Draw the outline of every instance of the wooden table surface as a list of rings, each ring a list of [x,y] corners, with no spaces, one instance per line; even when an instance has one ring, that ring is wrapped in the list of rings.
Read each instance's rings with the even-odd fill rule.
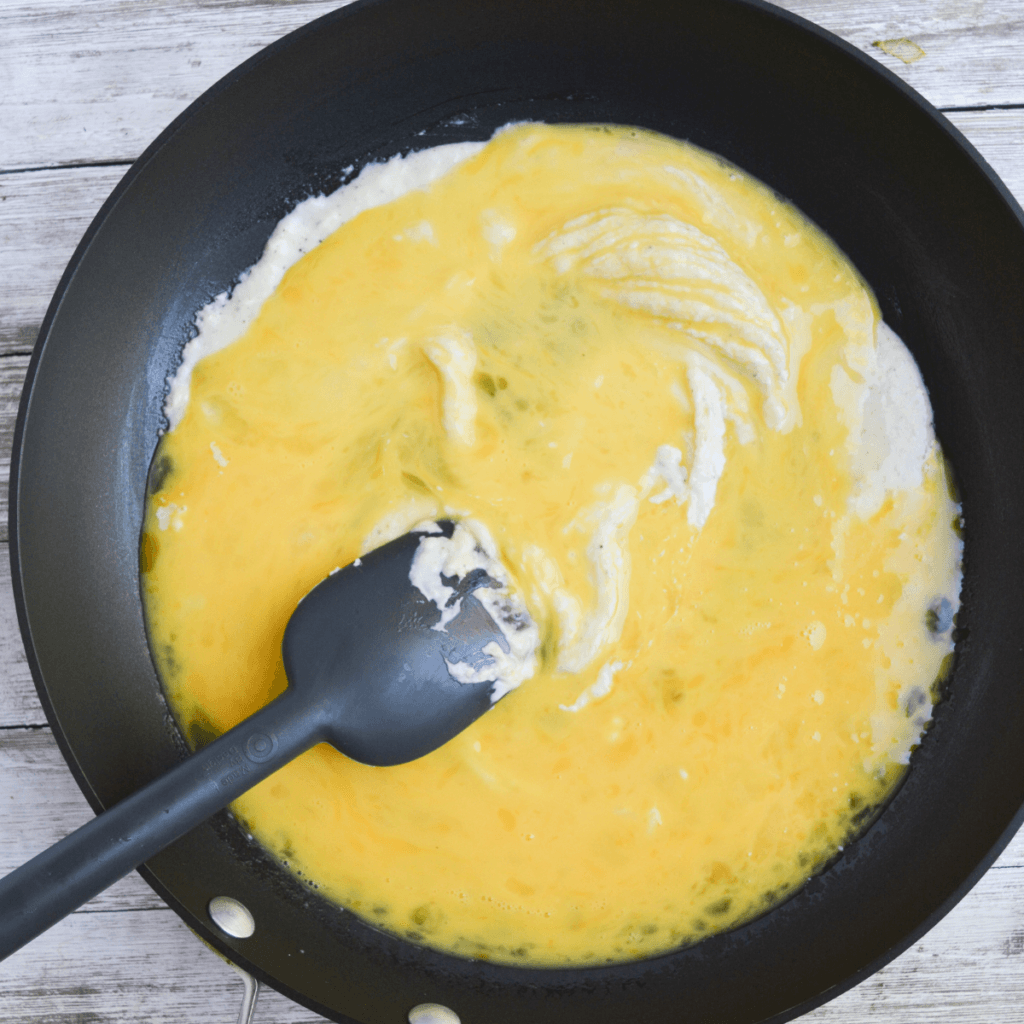
[[[53,289],[77,242],[106,196],[134,160],[165,125],[222,75],[273,40],[341,4],[319,0],[0,0],[0,471],[6,479],[15,415],[28,360]],[[0,965],[0,1021],[15,1024],[199,1023],[235,1021],[242,989],[238,977],[194,936],[136,875],[131,875]],[[984,156],[1024,205],[1024,0],[786,0],[782,5],[838,34],[902,77],[948,116]],[[1015,1024],[1024,1021],[1024,833],[1020,834],[966,898],[920,942],[864,983],[802,1019],[809,1024]],[[32,685],[15,617],[7,554],[6,487],[0,499],[0,874],[8,871],[92,816],[56,747]],[[288,1024],[322,1019],[274,992],[263,992],[255,1014],[257,1024]]]

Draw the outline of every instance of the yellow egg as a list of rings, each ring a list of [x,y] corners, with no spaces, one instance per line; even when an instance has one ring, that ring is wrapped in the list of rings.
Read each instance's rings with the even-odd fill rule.
[[[326,894],[380,927],[444,950],[513,964],[585,964],[653,955],[747,920],[795,889],[831,858],[898,781],[930,715],[934,683],[951,651],[951,617],[959,595],[958,517],[916,369],[850,263],[814,225],[757,181],[699,149],[650,133],[613,127],[523,125],[507,130],[431,185],[360,213],[293,266],[240,339],[195,366],[186,413],[160,444],[169,470],[149,504],[142,567],[151,640],[172,706],[197,746],[254,712],[286,686],[279,650],[284,627],[299,598],[331,570],[430,516],[472,519],[487,527],[543,638],[538,672],[447,746],[412,764],[384,769],[360,765],[321,745],[240,798],[234,809],[268,848]]]

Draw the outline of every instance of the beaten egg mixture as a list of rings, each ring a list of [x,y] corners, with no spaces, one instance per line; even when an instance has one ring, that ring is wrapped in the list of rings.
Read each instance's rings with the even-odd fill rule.
[[[332,569],[431,518],[452,517],[492,543],[539,631],[535,673],[457,738],[420,761],[392,768],[364,767],[322,744],[261,784],[233,806],[263,845],[323,893],[381,928],[446,951],[516,964],[594,964],[656,954],[750,919],[795,889],[836,854],[898,782],[927,722],[951,644],[960,583],[958,517],[920,376],[853,267],[820,231],[761,184],[702,150],[650,133],[614,127],[518,125],[409,177],[419,154],[363,172],[358,212],[287,271],[269,298],[249,301],[232,344],[188,352],[167,408],[172,424],[155,459],[141,558],[151,641],[171,704],[196,747],[250,715],[286,687],[279,645],[296,602]],[[222,296],[199,323],[212,332],[229,305]],[[307,245],[275,235],[270,251]]]

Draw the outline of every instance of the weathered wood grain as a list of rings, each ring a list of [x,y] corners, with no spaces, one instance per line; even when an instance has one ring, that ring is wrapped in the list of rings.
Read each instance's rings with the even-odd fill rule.
[[[0,972],[0,1018],[7,1024],[196,1024],[234,1024],[241,1000],[242,984],[237,975],[166,908],[109,913],[74,914],[7,960]],[[263,989],[257,1005],[255,1024],[306,1024],[324,1019],[273,991]]]
[[[38,699],[27,661],[18,626],[11,582],[11,575],[7,544],[0,542],[0,745],[4,738],[3,729],[46,725],[46,718]]]
[[[281,36],[343,5],[346,0],[292,0],[286,3],[191,0],[79,0],[71,5],[62,0],[7,1],[0,8],[0,138],[5,138],[2,167],[31,167],[133,159],[194,99],[226,73]]]
[[[50,170],[0,175],[0,319],[0,355],[31,352],[51,296],[74,250],[95,214],[127,169],[128,165]]]
[[[0,832],[0,875],[4,875],[91,819],[94,815],[67,767],[49,729],[8,729],[0,729],[0,812],[4,826]],[[158,909],[166,906],[138,874],[133,873],[88,903],[84,911],[107,910]]]
[[[969,140],[1005,183],[1020,205],[1024,206],[1024,109],[972,111],[950,111],[945,115]],[[1024,65],[1024,53],[1020,59]]]
[[[894,0],[888,3],[859,0],[780,0],[779,5],[825,28],[877,59],[938,107],[955,107],[1024,104],[1024,6],[1017,0]],[[925,52],[922,57],[908,64],[876,47],[875,42],[908,38]]]
[[[231,69],[280,36],[342,5],[338,0],[294,0],[288,3],[235,0],[81,0],[73,5],[60,0],[7,0],[0,10],[0,168],[16,168],[132,160],[191,101]],[[1018,0],[870,0],[783,0],[784,7],[829,29],[883,63],[939,107],[1024,103],[1024,14]],[[874,47],[875,41],[908,36],[925,51],[921,59],[908,65]]]
[[[965,900],[918,943],[891,964],[849,992],[801,1019],[801,1024],[1009,1024],[1022,1024],[1024,1016],[1024,872],[991,870]]]
[[[27,355],[0,356],[0,541],[6,542],[8,538],[8,518],[7,483],[9,478],[12,443],[19,401],[27,370],[29,359]]]

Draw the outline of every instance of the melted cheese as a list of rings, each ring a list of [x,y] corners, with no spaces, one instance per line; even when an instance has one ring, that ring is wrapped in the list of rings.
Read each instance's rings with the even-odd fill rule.
[[[252,713],[286,686],[279,647],[294,605],[327,571],[430,518],[447,515],[470,527],[538,626],[539,654],[532,676],[447,746],[411,764],[381,770],[354,763],[321,745],[238,800],[234,809],[268,848],[323,892],[382,928],[454,953],[522,964],[588,964],[654,954],[746,920],[796,888],[838,851],[898,781],[930,717],[934,683],[949,655],[960,581],[957,518],[920,375],[851,265],[813,225],[754,180],[693,147],[629,128],[518,126],[482,148],[418,159],[433,170],[393,202],[381,187],[345,196],[340,215],[316,199],[319,246],[291,240],[292,266],[256,267],[240,286],[239,320],[225,295],[213,305],[172,389],[159,490],[151,496],[141,556],[151,642],[173,707],[196,745]],[[433,552],[421,576],[457,555],[455,549]],[[398,164],[366,172],[379,185]]]

